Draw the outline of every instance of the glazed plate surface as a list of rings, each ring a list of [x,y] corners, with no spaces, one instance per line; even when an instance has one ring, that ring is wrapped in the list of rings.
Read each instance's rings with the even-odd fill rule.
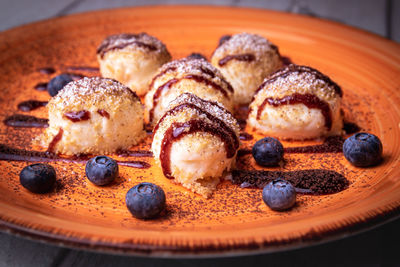
[[[381,137],[384,149],[384,162],[377,167],[361,169],[351,166],[340,153],[310,154],[286,154],[284,167],[271,170],[300,170],[313,168],[334,170],[344,175],[351,183],[348,189],[335,194],[319,196],[299,195],[297,205],[288,212],[273,212],[262,202],[260,189],[241,188],[227,181],[221,183],[211,199],[205,199],[182,188],[164,177],[152,158],[129,158],[149,162],[153,166],[148,169],[137,169],[121,166],[119,179],[110,186],[96,187],[85,179],[84,164],[54,162],[58,177],[56,189],[48,194],[39,195],[30,193],[19,184],[19,172],[28,162],[0,161],[0,227],[23,236],[75,247],[130,254],[147,254],[160,256],[221,255],[243,254],[272,251],[302,246],[341,237],[368,228],[397,216],[400,209],[400,45],[374,35],[335,23],[301,16],[263,10],[218,7],[158,6],[154,7],[128,8],[86,13],[31,24],[0,33],[0,119],[22,112],[17,109],[18,102],[33,99],[46,101],[50,98],[47,92],[33,89],[37,83],[46,82],[57,74],[68,72],[92,76],[96,72],[84,70],[71,70],[70,66],[84,66],[97,67],[96,48],[105,37],[111,34],[127,32],[146,32],[164,41],[175,60],[196,51],[210,57],[222,35],[244,32],[256,33],[265,36],[278,46],[282,55],[288,57],[295,63],[313,67],[328,75],[342,87],[344,94],[343,100],[346,119],[359,125],[362,129]],[[167,210],[158,220],[143,221],[133,218],[125,206],[125,194],[132,186],[144,181],[156,183],[165,189],[167,197]],[[0,124],[0,143],[18,148],[39,150],[31,144],[32,139],[42,133],[43,129],[33,128],[14,128]],[[45,107],[25,114],[47,118]],[[144,143],[131,150],[148,149],[152,139],[150,134]],[[296,146],[314,144],[319,142],[284,142],[284,146]],[[37,70],[44,67],[54,67],[56,74],[43,74]],[[249,147],[262,136],[247,131],[255,136],[253,140],[243,142],[242,147]],[[251,158],[246,158],[249,168],[257,168]]]

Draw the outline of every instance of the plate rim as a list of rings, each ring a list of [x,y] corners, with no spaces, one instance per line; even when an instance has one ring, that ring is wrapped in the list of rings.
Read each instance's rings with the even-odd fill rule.
[[[176,250],[176,247],[170,247],[166,246],[162,248],[152,245],[144,246],[128,244],[119,245],[109,242],[98,242],[94,243],[85,238],[78,239],[25,227],[12,223],[4,221],[0,219],[0,231],[4,233],[9,234],[33,241],[41,242],[45,244],[50,244],[73,249],[78,249],[93,252],[99,252],[112,255],[127,256],[136,256],[152,258],[152,257],[163,258],[173,258],[177,259],[186,258],[190,259],[235,257],[268,254],[293,250],[316,246],[337,241],[346,238],[355,236],[372,230],[394,221],[400,220],[400,206],[386,214],[379,214],[375,216],[362,224],[358,223],[354,223],[348,227],[336,230],[333,235],[327,235],[317,238],[310,236],[310,239],[305,239],[274,246],[265,246],[257,248],[250,245],[247,248],[242,246],[225,248],[217,247],[210,247],[204,250]]]
[[[373,229],[400,217],[400,205],[396,207],[389,207],[385,214],[374,214],[372,217],[367,215],[368,221],[362,223],[358,221],[344,227],[340,227],[331,235],[324,233],[324,237],[317,240],[312,236],[308,239],[303,237],[300,241],[289,244],[266,246],[257,249],[250,245],[246,248],[241,246],[235,247],[223,248],[219,246],[203,250],[192,251],[176,250],[172,247],[165,247],[161,248],[153,245],[145,246],[141,245],[125,244],[124,245],[108,242],[100,242],[94,243],[85,238],[68,237],[64,235],[55,234],[19,225],[17,223],[4,220],[4,216],[0,216],[0,230],[33,240],[75,248],[97,251],[114,254],[165,257],[174,257],[178,258],[185,257],[218,257],[252,255],[290,250],[307,246],[316,245],[337,240]],[[130,10],[160,8],[177,8],[175,7],[190,9],[198,7],[206,9],[220,9],[243,10],[262,12],[269,12],[294,16],[309,20],[319,21],[360,33],[382,41],[395,45],[400,49],[400,44],[383,36],[335,21],[293,13],[259,8],[204,5],[147,5],[143,6],[132,6],[81,12],[41,20],[11,28],[0,32],[0,37],[32,27],[36,25],[46,24],[55,21],[60,21],[74,17],[78,17],[90,14],[109,12],[114,12],[120,10]]]

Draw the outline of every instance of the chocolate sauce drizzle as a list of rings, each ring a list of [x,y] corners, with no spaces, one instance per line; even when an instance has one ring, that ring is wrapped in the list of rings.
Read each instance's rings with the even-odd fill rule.
[[[72,121],[73,122],[77,122],[89,120],[91,117],[90,112],[85,110],[81,110],[81,111],[74,112],[74,111],[64,113],[64,117]]]
[[[145,150],[137,150],[133,151],[127,150],[119,150],[115,153],[120,157],[153,157],[153,153],[151,151]]]
[[[5,125],[13,127],[34,128],[46,128],[49,126],[48,121],[48,119],[43,118],[39,118],[32,116],[19,114],[15,114],[8,117],[3,121]]]
[[[300,153],[304,154],[317,153],[342,153],[342,149],[344,141],[344,138],[340,136],[330,136],[325,139],[323,143],[319,145],[315,145],[295,147],[285,147],[284,150],[285,153],[296,153],[300,154]],[[240,149],[238,152],[238,157],[244,156],[245,155],[252,154],[252,150],[244,148],[245,149]]]
[[[103,109],[99,109],[98,111],[97,109],[97,112],[99,115],[108,119],[110,119],[110,115],[107,111]]]
[[[159,87],[157,89],[153,96],[153,105],[149,112],[149,118],[150,122],[152,122],[154,118],[154,112],[155,108],[157,105],[162,92],[164,89],[168,88],[179,81],[179,80],[174,78],[168,81]]]
[[[201,71],[206,74],[210,76],[212,78],[216,77],[215,76],[215,73],[211,70],[205,67],[200,67]],[[229,91],[233,92],[233,88],[228,88]]]
[[[312,169],[308,170],[303,170],[283,172],[283,171],[238,170],[232,170],[232,182],[243,187],[263,188],[267,184],[272,181],[279,178],[289,181],[296,189],[298,193],[318,195],[337,193],[349,187],[350,182],[341,174],[335,171],[319,169]]]
[[[70,76],[74,81],[77,80],[79,80],[85,77],[85,75],[76,73],[64,73]]]
[[[22,111],[27,112],[46,106],[48,102],[46,101],[30,100],[26,100],[28,101],[24,101],[18,104],[18,109]]]
[[[290,65],[294,63],[293,62],[291,58],[287,56],[280,56],[281,61],[283,66],[285,67]]]
[[[154,85],[155,80],[157,80],[157,79],[165,74],[170,71],[176,71],[176,67],[169,67],[165,69],[164,70],[153,77],[151,82],[149,86],[149,90],[151,90],[151,89]]]
[[[234,60],[246,62],[250,62],[255,60],[257,58],[252,54],[247,53],[245,54],[229,55],[223,58],[218,61],[218,65],[221,67],[227,64],[229,61]]]
[[[76,163],[80,163],[84,164],[90,159],[89,155],[83,155],[71,157],[61,157],[55,154],[50,152],[30,151],[14,148],[8,146],[4,144],[0,144],[0,160],[7,161],[15,161],[38,162],[52,162],[59,161],[57,162]],[[124,166],[143,169],[148,168],[151,166],[149,163],[140,161],[117,161],[118,164]]]
[[[156,132],[161,124],[164,120],[166,118],[186,108],[187,109],[193,109],[206,116],[212,123],[216,124],[218,129],[222,129],[230,139],[233,144],[233,146],[236,150],[239,146],[240,144],[235,132],[223,121],[206,111],[192,103],[185,103],[178,105],[173,108],[169,110],[161,117],[159,121],[155,127],[153,132]],[[210,101],[204,100],[203,101],[213,105],[218,105]]]
[[[201,76],[191,74],[181,78],[181,80],[186,79],[190,79],[194,80],[199,83],[204,83],[208,86],[210,86],[214,88],[215,90],[219,91],[226,97],[228,97],[227,91],[219,85],[212,81]],[[234,90],[228,87],[227,88],[228,90],[232,92]]]
[[[34,88],[35,90],[42,91],[46,91],[47,89],[47,85],[48,83],[41,82],[41,83],[36,84]]]
[[[63,134],[63,130],[64,129],[60,128],[58,134],[54,136],[52,141],[50,142],[48,147],[47,152],[53,153],[55,151],[55,147],[62,138]]]
[[[338,94],[341,98],[343,95],[343,91],[342,93],[341,87],[334,82],[327,76],[315,69],[307,66],[303,66],[294,64],[290,64],[290,65],[271,74],[269,76],[259,87],[256,91],[256,93],[262,89],[264,87],[269,84],[274,82],[275,81],[279,78],[284,78],[295,72],[302,73],[308,72],[309,73],[313,74],[316,78],[321,80],[328,84],[328,85],[333,87],[337,95]]]
[[[166,82],[159,87],[157,89],[153,96],[153,105],[149,112],[149,117],[150,121],[153,121],[154,117],[154,112],[155,108],[157,105],[161,96],[161,94],[164,90],[168,89],[173,85],[184,79],[190,79],[194,80],[199,83],[204,83],[208,86],[210,86],[219,91],[226,97],[228,97],[228,93],[225,91],[226,90],[214,82],[203,77],[198,75],[194,75],[190,74],[183,77],[179,79],[174,78]],[[233,89],[231,89],[232,88],[228,86],[228,90],[233,91]]]
[[[248,141],[253,139],[253,136],[252,135],[245,132],[241,132],[239,138],[241,139],[239,140]]]
[[[103,60],[105,54],[110,51],[122,49],[130,45],[134,45],[153,51],[157,50],[157,47],[153,45],[145,43],[140,41],[134,40],[134,41],[123,43],[119,45],[111,45],[110,47],[109,43],[107,43],[101,46],[97,49],[97,54],[100,54],[100,56]]]
[[[239,158],[246,155],[252,154],[252,149],[244,148],[240,149],[239,149],[237,153],[237,157]]]
[[[145,169],[150,168],[151,166],[149,163],[141,161],[121,161],[117,160],[116,162],[120,165],[134,168]]]
[[[68,71],[76,71],[93,72],[99,72],[99,68],[95,67],[85,66],[67,66],[65,69]]]
[[[223,129],[212,124],[206,122],[202,120],[193,119],[187,122],[176,122],[172,123],[170,127],[166,131],[163,139],[161,144],[160,159],[162,169],[165,176],[170,179],[174,178],[171,173],[170,159],[171,147],[174,142],[179,140],[185,136],[197,132],[206,132],[219,137],[224,144],[227,156],[227,158],[231,158],[235,156],[236,149],[232,139]]]
[[[145,124],[144,123],[143,128],[145,131],[147,135],[152,135],[153,133],[153,126],[149,124]]]
[[[343,129],[347,134],[351,134],[359,132],[361,129],[361,127],[355,123],[351,122],[344,121],[343,124]]]
[[[275,107],[283,105],[303,104],[309,108],[313,108],[321,110],[321,112],[325,119],[325,126],[329,131],[332,126],[332,118],[331,111],[330,107],[328,103],[320,99],[316,96],[312,94],[303,94],[295,93],[293,94],[279,99],[273,98],[266,98],[258,108],[256,117],[258,121],[259,120],[262,112],[267,104],[271,105]]]
[[[51,67],[42,67],[44,68],[39,68],[38,71],[39,72],[43,74],[45,74],[49,75],[55,73],[55,69]]]
[[[322,144],[318,145],[307,146],[295,147],[288,147],[284,148],[284,152],[287,153],[342,153],[343,148],[344,138],[340,136],[331,136],[326,138]]]

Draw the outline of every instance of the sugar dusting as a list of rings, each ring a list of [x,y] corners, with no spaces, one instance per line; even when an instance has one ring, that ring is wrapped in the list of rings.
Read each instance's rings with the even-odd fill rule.
[[[71,82],[64,87],[61,91],[49,101],[49,106],[56,104],[58,109],[62,110],[72,105],[76,104],[77,101],[84,99],[91,98],[94,103],[98,103],[104,100],[106,96],[109,96],[121,98],[129,98],[137,101],[139,100],[138,96],[127,87],[115,80],[106,78],[97,77],[85,78],[75,81]]]
[[[212,114],[219,119],[229,126],[234,132],[238,133],[240,129],[239,125],[237,121],[229,111],[222,107],[216,102],[208,101],[200,98],[193,94],[189,93],[184,93],[171,102],[170,108],[183,104],[187,103],[195,105],[199,107],[200,109]]]
[[[277,93],[281,94],[286,92],[297,93],[313,93],[322,96],[327,100],[329,100],[337,96],[342,96],[342,92],[340,87],[327,76],[315,69],[307,66],[303,66],[292,64],[275,72],[265,79],[260,87],[259,91],[267,87],[270,94],[275,94]]]
[[[198,58],[188,57],[183,59],[175,60],[165,64],[160,68],[159,73],[163,73],[166,74],[172,72],[183,74],[193,74],[198,75],[206,79],[212,80],[217,82],[218,84],[222,84],[224,89],[230,90],[230,85],[225,79],[220,71],[204,59]]]
[[[243,33],[233,35],[231,38],[230,38],[222,43],[215,52],[215,55],[224,55],[239,52],[244,52],[242,53],[250,52],[255,53],[257,57],[260,56],[268,51],[274,52],[279,54],[277,47],[265,38],[259,35],[255,34]]]

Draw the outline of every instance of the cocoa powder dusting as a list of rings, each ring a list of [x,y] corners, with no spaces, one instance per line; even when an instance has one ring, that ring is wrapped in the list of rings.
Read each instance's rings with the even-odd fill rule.
[[[232,170],[232,180],[233,184],[241,185],[241,187],[249,187],[262,188],[267,184],[272,181],[279,178],[289,181],[296,189],[297,193],[302,193],[318,195],[330,194],[339,192],[347,188],[350,183],[343,175],[335,171],[319,169],[309,169],[311,170],[288,171],[289,172],[277,171],[244,170]]]

